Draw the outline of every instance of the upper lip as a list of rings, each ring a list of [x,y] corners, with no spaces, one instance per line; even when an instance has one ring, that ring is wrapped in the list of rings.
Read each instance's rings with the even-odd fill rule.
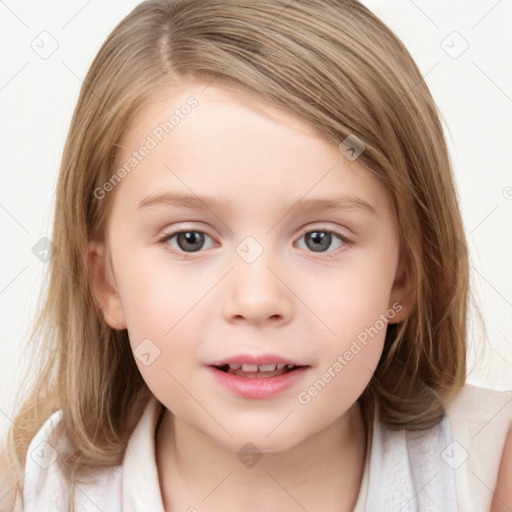
[[[208,364],[211,366],[220,366],[232,364],[251,364],[260,366],[274,364],[284,364],[298,366],[307,366],[290,359],[278,355],[268,354],[258,355],[242,354],[214,361]]]

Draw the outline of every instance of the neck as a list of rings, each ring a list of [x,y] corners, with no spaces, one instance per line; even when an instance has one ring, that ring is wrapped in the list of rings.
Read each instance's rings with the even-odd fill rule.
[[[356,402],[349,411],[321,431],[309,437],[288,450],[264,454],[256,464],[246,467],[237,459],[237,453],[218,444],[208,436],[181,421],[166,410],[158,427],[156,438],[156,456],[163,503],[166,511],[200,509],[206,506],[210,510],[222,510],[226,512],[243,510],[249,512],[264,510],[270,512],[286,510],[298,510],[351,511],[356,502],[363,474],[366,445],[366,434],[359,404]]]

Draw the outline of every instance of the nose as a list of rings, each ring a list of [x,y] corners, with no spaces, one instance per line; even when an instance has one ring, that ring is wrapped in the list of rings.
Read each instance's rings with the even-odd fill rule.
[[[292,300],[293,294],[287,285],[287,276],[282,275],[274,260],[262,254],[256,261],[249,263],[239,258],[235,260],[234,267],[227,277],[227,292],[224,296],[223,311],[224,318],[230,322],[247,322],[254,324],[272,323],[274,325],[288,323],[292,317],[293,307]]]

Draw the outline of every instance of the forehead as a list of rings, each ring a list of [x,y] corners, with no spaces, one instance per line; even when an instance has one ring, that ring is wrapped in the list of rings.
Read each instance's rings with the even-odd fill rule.
[[[123,136],[123,141],[127,146],[131,142],[136,142],[140,137],[152,132],[171,120],[171,129],[166,131],[164,126],[160,127],[164,130],[163,138],[169,135],[171,131],[177,130],[179,125],[184,126],[189,123],[181,122],[190,117],[205,123],[207,116],[224,114],[215,121],[226,123],[230,119],[239,124],[241,119],[254,124],[257,118],[262,126],[265,119],[267,127],[273,126],[282,132],[284,128],[313,139],[319,139],[323,136],[310,125],[306,123],[296,114],[286,110],[278,105],[267,102],[255,93],[215,80],[214,84],[188,80],[176,84],[171,87],[160,88],[155,95],[145,101],[129,124]],[[195,105],[189,108],[190,103]]]
[[[333,191],[367,196],[368,202],[382,202],[385,192],[379,182],[363,167],[346,159],[333,141],[328,140],[296,116],[265,102],[253,94],[198,82],[188,82],[163,92],[143,107],[132,120],[122,140],[117,162],[117,168],[130,162],[134,165],[119,189],[129,186],[138,197],[171,187],[197,194],[208,191],[213,195],[233,198],[235,191],[239,200],[249,201],[259,196],[275,201],[281,198],[299,198],[312,192],[316,195]],[[151,147],[140,160],[133,155],[145,146]]]

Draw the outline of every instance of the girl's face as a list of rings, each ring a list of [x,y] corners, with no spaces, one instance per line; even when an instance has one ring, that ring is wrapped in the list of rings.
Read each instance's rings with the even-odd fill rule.
[[[384,187],[357,163],[357,150],[344,154],[337,145],[322,138],[298,119],[259,102],[254,96],[235,95],[225,88],[190,83],[141,111],[125,134],[114,178],[94,192],[97,200],[113,199],[106,237],[114,287],[100,280],[105,247],[91,242],[93,273],[106,321],[115,329],[127,328],[136,363],[153,394],[181,421],[224,446],[237,450],[249,441],[263,451],[286,450],[344,417],[368,384],[381,356],[387,323],[403,320],[406,308],[402,301],[405,295],[397,231],[391,202]],[[236,365],[260,363],[259,374],[251,373],[251,365],[236,371]],[[231,362],[235,366],[228,374],[214,366]],[[283,364],[299,366],[284,376],[270,376],[288,370]]]

